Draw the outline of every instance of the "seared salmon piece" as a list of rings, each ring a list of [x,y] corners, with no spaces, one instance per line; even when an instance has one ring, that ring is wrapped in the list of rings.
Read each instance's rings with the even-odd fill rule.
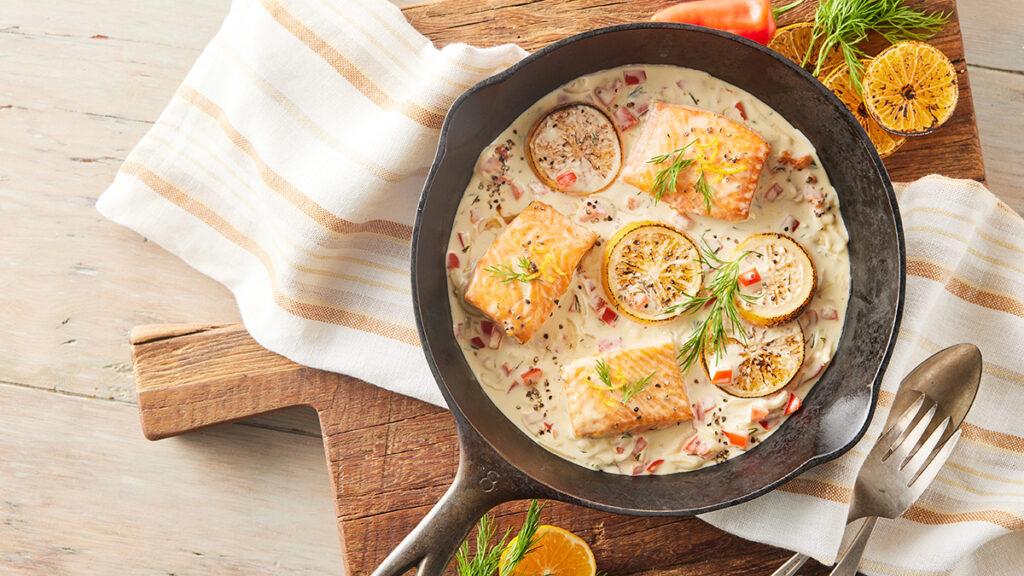
[[[651,106],[641,133],[622,172],[622,180],[654,196],[658,173],[672,165],[679,149],[684,148],[683,157],[694,161],[679,173],[674,186],[670,185],[660,198],[679,212],[706,215],[719,219],[736,221],[747,219],[751,202],[756,190],[760,175],[771,148],[760,135],[743,124],[712,112],[687,106],[656,101]],[[711,209],[709,214],[704,197],[697,187],[702,172],[711,191]],[[669,156],[664,162],[650,163],[651,159],[665,155]]]
[[[576,224],[549,205],[535,201],[518,214],[477,263],[465,294],[465,300],[503,327],[504,331],[521,343],[526,343],[551,314],[559,298],[564,294],[582,257],[599,238],[596,234]]]
[[[574,434],[577,438],[598,438],[612,436],[627,432],[662,428],[693,418],[673,344],[666,344],[617,351],[581,359],[562,367],[562,379]],[[624,391],[633,386],[635,393],[624,402]],[[606,369],[612,389],[600,375],[602,367]],[[649,377],[646,383],[637,392],[635,384]]]

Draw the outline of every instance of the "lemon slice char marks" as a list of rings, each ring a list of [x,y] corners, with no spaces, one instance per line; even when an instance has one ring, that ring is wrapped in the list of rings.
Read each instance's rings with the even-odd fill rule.
[[[733,250],[737,258],[746,253],[740,266],[741,273],[751,269],[755,270],[761,281],[741,289],[746,298],[737,295],[737,310],[744,319],[753,324],[763,326],[773,326],[787,322],[799,316],[810,302],[817,286],[815,268],[806,250],[795,240],[787,235],[776,233],[758,233],[750,236]]]
[[[748,398],[764,396],[777,391],[789,384],[799,371],[803,363],[805,350],[804,334],[796,321],[779,326],[766,328],[750,327],[746,334],[746,343],[732,337],[727,345],[725,353],[717,357],[713,350],[706,350],[703,359],[705,369],[712,381],[724,391],[735,396]]]
[[[538,179],[550,188],[572,195],[588,195],[602,190],[611,184],[619,173],[623,161],[621,144],[618,133],[613,123],[605,113],[590,104],[575,103],[554,108],[538,121],[529,134],[526,149],[528,163]]]
[[[606,245],[602,266],[603,283],[608,300],[621,312],[639,321],[649,323],[666,321],[678,316],[679,312],[670,309],[696,295],[701,288],[703,277],[699,251],[694,242],[684,233],[664,223],[645,221],[630,224],[619,230]]]
[[[882,128],[894,134],[908,136],[921,135],[932,131],[944,123],[952,116],[958,102],[958,83],[956,71],[951,61],[938,49],[922,42],[911,41],[897,44],[887,49],[874,58],[866,71],[863,81],[864,102],[868,112]]]
[[[813,74],[816,67],[819,53],[818,45],[809,51],[811,55],[807,56],[813,37],[814,22],[803,22],[784,26],[778,30],[768,46]],[[844,59],[838,47],[834,47],[828,53],[818,78],[824,78],[843,63]],[[806,55],[808,63],[802,64]]]
[[[843,102],[862,126],[881,157],[885,158],[897,150],[905,141],[904,137],[894,135],[883,129],[873,117],[869,114],[862,98],[857,92],[849,76],[849,68],[844,65],[831,73],[824,81],[825,86],[835,93],[839,99]],[[865,70],[870,64],[870,60],[862,60]]]

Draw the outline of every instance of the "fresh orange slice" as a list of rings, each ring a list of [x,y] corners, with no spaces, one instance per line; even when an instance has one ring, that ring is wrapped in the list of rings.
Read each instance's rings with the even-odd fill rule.
[[[537,528],[535,545],[526,554],[512,572],[511,576],[596,576],[596,563],[593,553],[585,541],[578,536],[562,528],[549,525],[542,525]],[[515,545],[518,538],[513,538],[502,553],[500,561],[500,572],[504,573],[508,555]]]
[[[814,22],[803,22],[784,26],[778,30],[768,46],[799,65],[809,72],[813,74],[816,67],[819,53],[817,49],[811,49],[808,56],[808,51],[812,43]],[[828,53],[818,78],[821,79],[826,77],[835,69],[843,63],[843,57],[838,47],[834,47]],[[806,56],[807,62],[803,63]]]
[[[765,396],[779,390],[788,384],[798,373],[804,361],[805,345],[802,329],[796,321],[769,328],[746,327],[746,343],[732,337],[728,341],[724,353],[718,354],[709,349],[705,350],[702,361],[712,383],[731,395],[748,398]]]
[[[952,116],[958,102],[958,83],[956,71],[951,61],[938,49],[922,42],[900,42],[887,49],[874,58],[865,73],[863,80],[863,95],[866,109],[882,128],[896,135],[911,136],[927,134],[942,125]]]
[[[850,78],[848,66],[844,65],[835,69],[823,82],[847,107],[862,126],[881,157],[886,157],[892,154],[905,142],[905,138],[891,134],[882,128],[869,114],[861,96],[855,88]],[[871,60],[863,60],[862,64],[866,70]]]
[[[603,283],[608,300],[622,313],[643,323],[655,323],[668,321],[683,312],[681,305],[697,294],[702,284],[702,266],[698,247],[686,234],[664,223],[651,221],[633,222],[622,228],[606,243],[602,264]]]

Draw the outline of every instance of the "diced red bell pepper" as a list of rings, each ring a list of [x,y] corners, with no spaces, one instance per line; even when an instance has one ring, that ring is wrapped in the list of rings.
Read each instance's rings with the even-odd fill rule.
[[[768,44],[775,35],[776,25],[769,0],[698,0],[680,3],[663,9],[654,14],[651,20],[693,24],[730,32],[750,39],[761,44]]]
[[[800,398],[791,392],[788,400],[785,406],[784,413],[785,415],[789,415],[795,412],[801,408],[802,402]]]
[[[736,433],[728,431],[723,431],[727,438],[729,443],[742,449],[746,449],[749,442],[749,435],[744,433]]]
[[[647,77],[645,70],[641,69],[628,69],[623,72],[624,80],[627,85],[637,85],[646,81]]]
[[[481,349],[485,347],[485,344],[482,338],[478,336],[473,336],[470,341],[472,348],[477,349]]]
[[[649,464],[645,470],[649,473],[653,473],[664,464],[665,460],[663,459],[656,459]]]
[[[577,175],[572,171],[567,171],[560,174],[556,177],[556,182],[559,188],[565,190],[572,186],[577,180]]]
[[[764,419],[768,416],[769,412],[766,408],[758,405],[751,406],[751,422],[759,421]]]
[[[601,315],[601,320],[605,323],[609,325],[614,324],[618,317],[617,313],[609,307],[605,307]]]
[[[738,280],[741,285],[745,287],[748,287],[761,281],[762,279],[758,272],[756,268],[754,268],[740,274]]]
[[[523,372],[520,376],[524,384],[529,385],[535,384],[541,377],[543,373],[541,369],[536,367],[533,367]]]
[[[744,121],[749,120],[743,103],[739,101],[735,103],[735,107],[739,112],[741,117]]]
[[[453,252],[449,252],[447,256],[447,269],[451,270],[452,269],[456,269],[460,267],[460,261],[457,255]]]
[[[620,131],[626,131],[638,124],[640,122],[635,115],[626,107],[618,107],[613,114],[615,123]]]
[[[712,383],[716,385],[722,385],[731,383],[732,379],[732,369],[722,370],[716,371],[712,379]]]

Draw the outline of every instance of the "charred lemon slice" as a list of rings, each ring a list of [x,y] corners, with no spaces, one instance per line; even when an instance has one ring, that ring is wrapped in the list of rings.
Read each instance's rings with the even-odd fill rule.
[[[887,49],[873,59],[863,78],[863,93],[866,109],[882,128],[894,134],[905,136],[921,135],[931,132],[947,121],[955,110],[958,99],[958,84],[956,71],[951,61],[940,50],[921,42],[902,42]]]
[[[703,364],[711,382],[729,394],[740,397],[759,397],[773,393],[787,385],[798,373],[804,361],[804,338],[802,330],[796,321],[779,326],[766,328],[750,327],[746,334],[746,342],[731,337],[723,354],[717,354],[709,349],[704,352]]]
[[[797,317],[810,302],[816,287],[815,268],[808,254],[797,241],[786,235],[775,233],[759,233],[750,236],[736,247],[734,254],[742,259],[739,269],[740,294],[736,298],[737,309],[740,315],[750,323],[761,326],[773,326],[787,322]]]
[[[602,264],[602,277],[607,298],[619,311],[641,322],[652,323],[667,321],[679,315],[683,304],[700,290],[702,283],[702,266],[698,248],[686,234],[664,223],[649,221],[631,223],[619,230],[606,244]]]
[[[803,22],[782,27],[778,30],[768,46],[799,65],[812,74],[817,66],[818,50],[811,48],[813,37],[813,22]],[[843,63],[844,59],[838,48],[833,48],[828,53],[818,78],[824,78]]]
[[[843,102],[862,126],[881,157],[888,157],[905,142],[905,138],[891,134],[882,128],[869,114],[861,96],[854,87],[849,75],[849,68],[845,64],[831,72],[823,83],[828,88]],[[863,60],[862,63],[865,69],[869,66],[871,60]]]
[[[614,125],[605,113],[590,105],[577,103],[556,108],[543,117],[531,130],[527,144],[527,159],[536,176],[548,187],[570,194],[585,195],[603,190],[614,181],[622,165],[622,151],[619,137]]]

